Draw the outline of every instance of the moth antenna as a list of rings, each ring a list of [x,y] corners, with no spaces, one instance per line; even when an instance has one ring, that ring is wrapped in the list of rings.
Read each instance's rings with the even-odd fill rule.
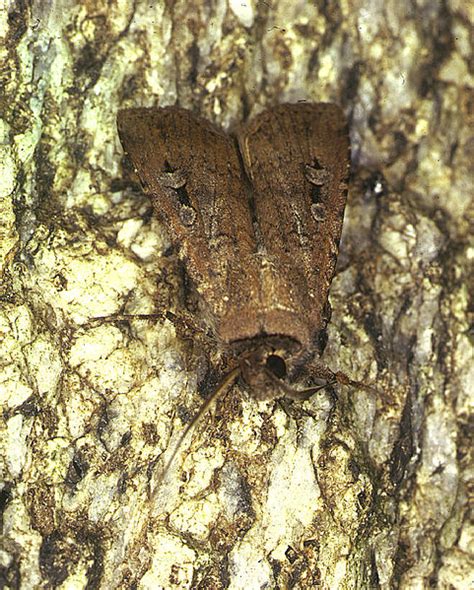
[[[157,483],[153,496],[164,480],[168,472],[171,465],[179,451],[187,435],[201,420],[217,399],[226,393],[231,386],[235,383],[240,374],[240,368],[238,367],[227,373],[210,397],[202,404],[198,412],[184,430],[163,470],[163,471]]]

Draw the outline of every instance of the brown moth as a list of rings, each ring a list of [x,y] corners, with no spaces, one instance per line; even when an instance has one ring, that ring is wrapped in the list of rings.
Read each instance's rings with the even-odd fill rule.
[[[223,381],[186,430],[184,435],[214,399],[240,378],[252,395],[261,400],[285,396],[296,399],[305,399],[323,386],[316,380],[350,382],[345,378],[314,362],[320,355],[326,340],[325,329],[330,317],[328,294],[335,270],[347,193],[350,162],[350,146],[345,116],[336,104],[282,104],[263,112],[239,130],[235,137],[188,111],[178,107],[129,109],[118,112],[119,137],[158,216],[167,229],[199,301],[199,310],[194,319],[208,334],[221,365],[225,367]],[[317,386],[299,388],[294,384],[310,377]]]

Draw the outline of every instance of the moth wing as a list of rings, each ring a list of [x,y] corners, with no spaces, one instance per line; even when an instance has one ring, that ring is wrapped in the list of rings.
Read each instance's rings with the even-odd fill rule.
[[[306,317],[313,339],[325,327],[330,315],[328,300],[329,288],[334,275],[347,195],[350,160],[350,146],[346,121],[341,109],[333,104],[301,104],[281,105],[266,111],[254,118],[239,134],[239,143],[246,171],[252,182],[255,216],[266,255],[274,269],[275,276],[284,276],[291,291],[294,305]]]
[[[205,317],[217,332],[225,331],[229,314],[242,319],[228,329],[235,339],[247,337],[257,324],[254,285],[258,283],[258,268],[253,254],[256,248],[248,197],[248,191],[235,140],[207,121],[186,110],[176,107],[159,108],[139,108],[120,111],[118,115],[118,129],[121,142],[133,164],[145,191],[151,198],[157,215],[167,227],[173,245],[177,247],[179,255],[208,312]]]

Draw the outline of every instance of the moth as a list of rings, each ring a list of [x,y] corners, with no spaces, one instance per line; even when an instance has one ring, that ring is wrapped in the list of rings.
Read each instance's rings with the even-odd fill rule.
[[[284,397],[306,399],[320,388],[345,378],[317,363],[326,343],[326,328],[331,313],[328,296],[335,269],[347,195],[350,164],[350,146],[347,122],[340,108],[331,103],[279,105],[264,111],[232,135],[189,111],[178,107],[125,109],[118,113],[118,132],[122,144],[158,217],[166,227],[199,304],[192,320],[203,329],[196,331],[196,338],[204,338],[223,368],[221,384],[188,426],[183,436],[214,400],[239,379],[257,400]]]

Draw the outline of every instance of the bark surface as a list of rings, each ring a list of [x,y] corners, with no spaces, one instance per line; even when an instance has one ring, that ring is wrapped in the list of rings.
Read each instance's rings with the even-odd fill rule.
[[[472,77],[469,1],[295,2],[290,0],[186,2],[18,0],[0,12],[0,210],[0,359],[0,518],[1,522],[0,579],[1,588],[256,588],[473,588],[473,530],[467,506],[472,468],[469,426],[472,422],[472,349],[468,329],[468,225],[473,182]],[[336,102],[350,118],[353,170],[337,272],[330,295],[333,311],[323,363],[373,387],[369,389],[340,386],[333,397],[322,394],[289,408],[270,402],[256,402],[236,386],[188,440],[171,476],[152,497],[160,466],[194,412],[213,386],[199,346],[182,337],[168,320],[112,319],[113,314],[145,314],[164,309],[183,309],[180,270],[147,198],[131,184],[124,167],[115,123],[118,108],[180,104],[229,129],[271,104],[301,100]]]

